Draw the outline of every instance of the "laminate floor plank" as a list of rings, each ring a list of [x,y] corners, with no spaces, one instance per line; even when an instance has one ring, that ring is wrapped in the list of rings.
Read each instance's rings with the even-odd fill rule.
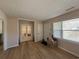
[[[26,42],[24,42],[20,44],[20,46],[13,48],[9,49],[6,51],[0,51],[0,59],[79,59],[79,58],[68,53],[58,48],[51,48],[47,46],[45,46],[39,42],[37,43],[30,41]]]

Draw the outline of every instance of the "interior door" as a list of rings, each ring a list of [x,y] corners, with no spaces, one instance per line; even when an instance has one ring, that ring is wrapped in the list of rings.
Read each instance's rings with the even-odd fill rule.
[[[21,24],[20,31],[20,42],[22,42],[32,40],[32,26],[27,24]]]
[[[21,24],[20,29],[20,42],[22,42],[26,41],[26,25],[25,24]]]
[[[4,44],[3,43],[3,22],[4,21],[0,20],[0,45]]]
[[[38,31],[37,35],[38,39],[36,40],[41,41],[43,38],[43,24],[44,23],[40,22],[38,24]]]
[[[30,25],[28,25],[26,26],[27,30],[26,32],[27,36],[27,40],[33,40],[32,30],[32,26]]]

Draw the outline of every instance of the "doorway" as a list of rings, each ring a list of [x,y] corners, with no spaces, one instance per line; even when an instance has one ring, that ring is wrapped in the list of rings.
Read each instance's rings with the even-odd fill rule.
[[[20,44],[21,42],[30,41],[34,41],[34,22],[25,20],[19,20],[19,32],[20,40]]]
[[[0,20],[0,52],[3,51],[3,20]]]

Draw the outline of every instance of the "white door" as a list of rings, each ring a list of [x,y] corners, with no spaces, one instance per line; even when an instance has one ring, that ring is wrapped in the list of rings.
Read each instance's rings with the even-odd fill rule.
[[[41,41],[43,38],[43,24],[44,23],[40,22],[38,24],[38,30],[37,37],[38,39],[36,40]]]
[[[27,25],[27,40],[33,40],[33,34],[32,30],[33,30],[31,25]]]
[[[20,28],[20,42],[22,42],[32,40],[32,26],[31,25],[23,24],[22,24]]]

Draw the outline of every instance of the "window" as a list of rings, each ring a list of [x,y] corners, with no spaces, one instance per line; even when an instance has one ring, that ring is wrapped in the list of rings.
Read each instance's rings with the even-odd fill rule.
[[[53,23],[53,33],[54,37],[58,38],[62,38],[68,40],[79,42],[79,18],[78,18],[76,19],[75,19],[64,21]]]
[[[63,38],[69,40],[75,41],[79,42],[79,19],[72,19],[74,20],[63,21],[63,25],[62,23],[63,27],[62,26],[63,29]]]
[[[59,38],[61,38],[61,22],[57,22],[53,24],[53,33],[54,37]]]

